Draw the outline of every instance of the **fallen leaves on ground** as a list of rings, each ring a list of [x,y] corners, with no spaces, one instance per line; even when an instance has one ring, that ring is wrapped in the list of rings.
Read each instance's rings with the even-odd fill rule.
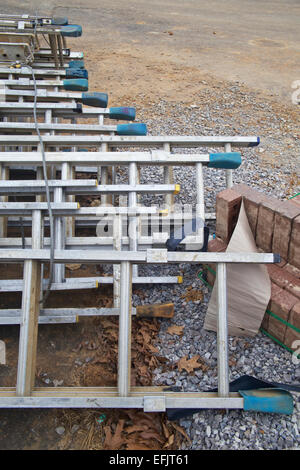
[[[106,425],[104,429],[105,436],[104,449],[114,450],[118,449],[135,450],[157,450],[164,449],[171,450],[178,449],[183,440],[190,441],[183,428],[173,422],[168,421],[165,414],[155,413],[146,414],[140,411],[134,410],[123,410],[122,413],[123,416],[116,425],[113,420]],[[126,421],[127,425],[123,425]]]
[[[116,386],[117,378],[118,350],[119,323],[117,318],[96,318],[94,337],[87,342],[85,341],[80,343],[75,350],[82,356],[78,359],[85,365],[74,368],[74,379],[77,386]],[[160,325],[158,320],[154,319],[138,319],[134,318],[132,321],[132,337],[131,360],[132,365],[131,386],[145,386],[152,385],[152,371],[159,366],[165,364],[166,359],[159,356],[159,351],[155,345]],[[90,359],[85,363],[86,356]]]
[[[120,420],[117,424],[115,431],[113,434],[110,426],[105,426],[104,429],[105,437],[104,448],[106,448],[112,450],[116,450],[120,448],[124,441],[122,434],[125,421],[124,420]]]
[[[77,264],[73,263],[74,264],[67,264],[65,265],[67,269],[72,270],[70,271],[74,271],[77,270],[81,268],[81,264]]]
[[[70,411],[73,419],[66,422],[66,415],[63,423],[67,430],[59,448],[78,449],[141,450],[174,450],[179,449],[183,441],[190,441],[184,430],[178,424],[168,421],[166,413],[145,413],[139,410],[102,410],[98,409],[95,413],[85,410]],[[95,329],[89,340],[80,342],[76,349],[83,365],[75,368],[76,373],[75,380],[77,386],[116,386],[117,380],[118,348],[117,348],[119,325],[118,318],[98,318],[94,320]],[[167,359],[159,356],[158,350],[155,346],[160,326],[159,319],[141,319],[133,318],[132,323],[131,373],[131,386],[152,386],[153,369],[165,365]],[[173,325],[171,334],[183,335],[183,326]],[[203,366],[192,359],[187,362],[191,370]],[[73,435],[71,430],[74,423],[79,424],[81,428]],[[101,413],[105,413],[106,419],[101,425],[97,419]],[[91,359],[87,362],[83,361],[86,355]]]
[[[194,372],[194,370],[198,369],[202,369],[203,371],[207,371],[208,367],[198,354],[190,359],[189,360],[187,355],[186,355],[177,362],[177,364],[179,371],[185,370],[189,373]]]
[[[181,298],[185,300],[186,302],[193,301],[203,301],[203,292],[200,290],[194,289],[193,290],[191,286],[187,288],[185,293],[181,295]]]
[[[171,325],[167,330],[167,334],[168,333],[171,335],[176,335],[180,336],[183,335],[184,326],[175,325]]]
[[[165,361],[158,355],[158,350],[154,345],[159,329],[159,323],[156,319],[146,320],[139,320],[135,319],[132,324],[132,364],[133,380],[136,385],[144,385],[142,386],[152,385],[152,371],[160,364]]]
[[[185,428],[183,428],[175,423],[176,422],[171,422],[171,424],[175,429],[177,431],[184,436],[187,441],[191,444],[191,441],[189,437],[184,429]]]

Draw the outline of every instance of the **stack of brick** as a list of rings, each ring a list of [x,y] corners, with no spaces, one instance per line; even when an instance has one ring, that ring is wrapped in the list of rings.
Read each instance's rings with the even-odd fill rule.
[[[281,264],[267,265],[271,281],[271,299],[262,323],[262,328],[272,336],[292,350],[296,348],[295,341],[300,339],[300,208],[300,195],[288,201],[281,201],[273,197],[268,196],[243,184],[239,184],[218,194],[216,204],[216,238],[209,242],[208,251],[215,252],[225,251],[237,222],[241,201],[243,200],[250,226],[258,249],[263,252],[279,253],[281,257]],[[208,265],[207,280],[212,286],[214,278],[215,265]],[[293,325],[297,330],[288,325]]]

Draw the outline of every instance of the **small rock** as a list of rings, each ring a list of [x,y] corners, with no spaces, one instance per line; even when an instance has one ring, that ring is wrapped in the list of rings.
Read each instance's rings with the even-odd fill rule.
[[[55,429],[57,430],[55,430],[57,434],[62,435],[65,433],[65,428],[62,426],[60,426]]]

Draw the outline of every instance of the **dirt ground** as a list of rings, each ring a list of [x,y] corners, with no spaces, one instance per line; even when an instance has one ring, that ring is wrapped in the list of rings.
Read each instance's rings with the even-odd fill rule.
[[[95,70],[105,89],[116,99],[124,97],[127,93],[132,103],[138,93],[144,93],[146,97],[151,88],[156,100],[173,96],[175,100],[188,99],[191,91],[197,92],[197,74],[192,81],[191,71],[196,70],[222,80],[238,80],[253,88],[282,98],[285,103],[290,102],[291,88],[292,81],[300,79],[299,53],[299,14],[300,6],[298,0],[275,0],[263,2],[256,0],[213,0],[209,1],[187,0],[130,0],[126,3],[122,0],[71,0],[67,5],[57,0],[27,0],[20,2],[16,0],[0,0],[3,12],[20,13],[26,12],[59,16],[67,16],[72,22],[83,26],[83,37],[74,41],[74,48],[78,48],[79,43],[87,56],[94,60]],[[188,71],[186,78],[181,74],[184,70]]]
[[[89,72],[90,91],[104,91],[109,93],[109,106],[137,106],[137,121],[140,109],[147,114],[161,100],[186,106],[201,104],[202,91],[216,89],[225,91],[236,80],[246,90],[267,101],[276,115],[289,117],[297,122],[300,113],[291,102],[291,83],[300,78],[299,58],[300,46],[296,39],[300,5],[296,0],[267,2],[247,1],[241,6],[240,0],[200,2],[196,0],[184,2],[174,1],[116,1],[77,0],[64,7],[56,1],[35,0],[20,2],[13,0],[8,4],[0,0],[1,12],[17,13],[34,12],[68,17],[83,26],[83,38],[70,41],[73,50],[84,50],[86,67]],[[140,412],[96,410],[0,410],[0,449],[75,449],[132,448],[178,449],[183,439],[189,441],[178,424],[168,422],[164,415],[144,417]],[[53,386],[53,380],[66,385],[116,385],[116,354],[117,320],[86,318],[73,325],[42,325],[39,329],[36,386]],[[152,359],[155,355],[155,341],[160,322],[152,323],[145,321],[133,325],[134,346],[133,350],[134,366],[133,383],[151,385],[151,371],[163,358]],[[99,288],[93,291],[51,295],[48,306],[111,306],[111,291]],[[7,345],[7,366],[0,366],[0,386],[15,385],[18,342],[18,327],[4,326],[0,328],[0,336]],[[20,295],[0,293],[0,307],[19,307]],[[98,267],[82,266],[73,276],[99,275]],[[7,277],[8,267],[1,265],[0,278]],[[21,270],[10,268],[9,276],[13,276]],[[65,428],[62,435],[56,431],[60,428]],[[100,360],[106,354],[107,362]],[[165,119],[173,119],[169,113]]]

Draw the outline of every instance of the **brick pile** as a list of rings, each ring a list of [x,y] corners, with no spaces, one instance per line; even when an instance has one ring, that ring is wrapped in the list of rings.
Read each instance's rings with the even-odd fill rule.
[[[271,281],[271,298],[261,326],[267,332],[274,338],[293,350],[297,347],[293,342],[300,339],[300,333],[286,324],[287,322],[300,330],[300,195],[288,201],[282,201],[251,188],[244,184],[238,184],[217,194],[216,207],[216,238],[208,243],[208,251],[215,252],[225,251],[238,219],[240,207],[243,200],[250,226],[259,251],[279,253],[281,257],[281,264],[267,265]],[[214,273],[215,266],[209,264],[207,274],[207,280],[212,286],[215,279]]]

